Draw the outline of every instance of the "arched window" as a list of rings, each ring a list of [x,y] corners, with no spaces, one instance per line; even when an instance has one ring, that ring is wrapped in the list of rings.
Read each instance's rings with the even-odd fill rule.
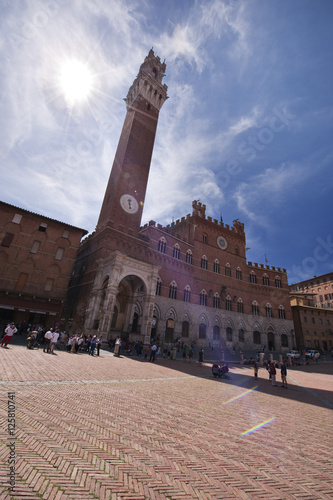
[[[187,285],[184,290],[184,301],[186,302],[190,302],[191,296],[191,290],[189,286],[190,285]]]
[[[278,311],[279,319],[285,319],[285,310],[283,306],[281,305],[280,304]]]
[[[160,239],[158,243],[158,251],[162,253],[165,253],[166,245],[166,241],[164,237],[160,238]]]
[[[257,316],[259,316],[259,304],[255,301],[253,301],[252,306],[252,315]]]
[[[170,285],[169,288],[169,298],[174,299],[176,299],[177,295],[177,286],[174,280]]]
[[[260,346],[261,342],[261,335],[259,331],[254,331],[253,334],[253,340],[254,344],[259,344]]]
[[[181,258],[180,257],[180,248],[178,244],[175,244],[173,250],[173,257],[177,259]]]
[[[203,243],[207,243],[207,235],[205,234],[203,234]]]
[[[236,279],[241,280],[242,280],[242,272],[240,267],[239,266],[236,270]]]
[[[161,279],[159,278],[157,279],[156,288],[156,295],[159,296],[161,295],[161,288],[162,284],[161,283]]]
[[[255,273],[253,272],[255,271],[251,271],[249,278],[250,276],[250,283],[256,284],[257,282],[257,277]]]
[[[231,268],[229,263],[227,263],[225,269],[225,275],[231,277]]]
[[[245,333],[243,329],[239,329],[238,333],[239,341],[239,342],[243,343],[245,340]]]
[[[199,326],[199,339],[205,339],[206,337],[206,325],[203,323],[202,322]]]
[[[226,332],[226,337],[227,341],[231,341],[230,342],[232,341],[233,333],[233,332],[231,327],[227,327]]]
[[[214,325],[213,330],[213,340],[220,340],[220,327],[218,325]]]
[[[216,292],[214,295],[214,300],[213,305],[215,309],[220,309],[220,298],[218,293]]]
[[[237,302],[237,312],[239,313],[243,313],[243,302],[241,298],[239,298]]]
[[[220,272],[220,265],[218,260],[217,258],[214,262],[213,268],[213,272],[219,274]]]
[[[276,277],[275,280],[275,287],[279,288],[283,288],[282,287],[281,279],[278,277]]]
[[[269,286],[269,278],[267,274],[266,273],[263,277],[263,285],[265,286]]]
[[[205,290],[202,290],[200,294],[200,305],[207,306],[207,294]]]
[[[208,265],[208,261],[206,256],[204,255],[201,259],[201,269],[207,269]]]
[[[189,322],[187,321],[183,321],[182,324],[182,331],[181,336],[184,337],[189,337]]]
[[[266,317],[272,318],[271,317],[273,316],[272,309],[271,305],[268,302],[266,305]]]
[[[226,298],[226,310],[228,311],[232,311],[232,304],[231,297],[228,295]]]
[[[193,257],[192,255],[192,251],[190,250],[189,249],[186,253],[186,263],[192,264]]]
[[[288,336],[286,334],[282,334],[281,337],[281,345],[284,347],[288,347]]]

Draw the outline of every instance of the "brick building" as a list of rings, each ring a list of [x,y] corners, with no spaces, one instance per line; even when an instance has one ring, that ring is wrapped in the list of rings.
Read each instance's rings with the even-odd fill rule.
[[[10,321],[23,325],[30,324],[40,324],[50,327],[61,320],[61,312],[73,266],[82,236],[86,235],[87,231],[14,206],[0,201],[0,331]]]
[[[166,65],[151,50],[141,66],[138,74],[126,97],[127,112],[96,230],[82,242],[74,268],[67,299],[67,312],[74,321],[73,325],[89,333],[99,333],[106,340],[119,334],[132,340],[139,339],[147,345],[152,336],[164,344],[180,338],[190,344],[194,340],[200,345],[212,344],[226,348],[255,349],[265,346],[273,350],[288,350],[295,346],[294,334],[287,279],[285,269],[246,262],[246,244],[243,224],[236,219],[231,227],[206,216],[204,204],[194,201],[192,205],[192,213],[165,227],[152,221],[144,227],[140,226],[159,112],[167,97],[167,87],[162,82]]]
[[[310,279],[294,284],[290,288],[290,297],[295,328],[295,335],[298,349],[306,348],[329,350],[333,349],[333,274],[329,273],[321,276],[316,276]]]

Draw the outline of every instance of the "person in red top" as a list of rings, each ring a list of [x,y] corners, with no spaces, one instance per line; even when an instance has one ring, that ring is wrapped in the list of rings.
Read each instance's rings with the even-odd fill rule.
[[[1,347],[8,348],[7,346],[10,341],[11,340],[13,335],[17,332],[17,330],[14,323],[10,323],[12,324],[8,324],[7,328],[5,330],[5,335],[1,343]]]

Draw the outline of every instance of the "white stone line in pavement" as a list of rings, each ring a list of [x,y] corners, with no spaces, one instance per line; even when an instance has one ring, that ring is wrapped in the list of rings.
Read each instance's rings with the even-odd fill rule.
[[[7,381],[0,381],[0,386],[8,385],[9,386],[23,386],[56,385],[77,385],[106,384],[110,384],[141,382],[167,381],[168,380],[180,380],[194,378],[198,378],[194,376],[185,376],[183,377],[169,377],[146,379],[132,379],[116,380],[112,379],[108,380],[82,380],[76,381],[72,380],[66,381]]]
[[[324,404],[328,407],[332,409],[333,409],[333,404],[329,401],[321,396],[311,389],[310,389],[299,382],[288,375],[288,379],[293,381],[296,384],[307,391],[309,393]]]

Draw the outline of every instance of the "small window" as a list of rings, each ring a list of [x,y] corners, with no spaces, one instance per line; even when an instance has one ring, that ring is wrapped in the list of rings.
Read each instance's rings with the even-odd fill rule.
[[[176,244],[173,249],[173,257],[177,259],[181,258],[180,257],[180,249],[178,244]]]
[[[282,288],[282,286],[280,278],[276,278],[275,281],[275,287],[280,288]]]
[[[282,305],[280,305],[278,311],[279,319],[285,319],[285,310]]]
[[[16,224],[20,224],[22,217],[23,216],[19,214],[15,214],[12,220],[12,222]]]
[[[200,294],[200,305],[207,306],[207,294],[205,290],[202,290]]]
[[[38,251],[40,246],[40,242],[38,241],[34,241],[34,242],[31,249],[30,253],[36,254]]]
[[[158,251],[162,253],[165,253],[166,246],[166,242],[165,238],[162,237],[159,241],[158,244]]]
[[[203,269],[207,270],[208,263],[206,255],[205,257],[204,255],[201,259],[201,269]]]
[[[161,281],[159,277],[156,284],[156,295],[159,296],[161,295]]]
[[[220,298],[218,293],[215,293],[214,297],[213,306],[216,309],[220,309]]]
[[[266,307],[266,317],[270,317],[269,318],[273,317],[272,308],[270,304],[267,304]]]
[[[187,285],[185,289],[184,290],[184,302],[190,302],[191,296],[191,291],[189,286]]]
[[[70,231],[68,230],[64,230],[63,235],[62,237],[66,239],[68,239],[70,234]]]
[[[42,232],[46,232],[47,224],[45,223],[41,223],[39,227],[38,231]]]
[[[177,296],[177,286],[175,282],[172,282],[169,287],[169,298],[174,299],[176,300]]]
[[[214,262],[213,268],[213,272],[219,274],[220,272],[220,265],[218,260],[216,259]]]
[[[226,299],[226,309],[227,311],[231,311],[232,309],[232,302],[230,297],[229,295]]]
[[[58,248],[55,256],[55,259],[60,261],[60,259],[61,261],[64,253],[64,249],[62,248]]]
[[[263,285],[265,286],[269,286],[269,279],[267,275],[264,275],[263,278]]]
[[[252,315],[257,316],[259,316],[259,306],[257,302],[255,300],[252,304]]]
[[[242,273],[240,269],[241,268],[237,268],[236,273],[236,279],[241,280],[242,280]]]
[[[250,275],[250,283],[256,284],[257,282],[257,278],[254,272],[251,272]]]
[[[54,280],[52,279],[47,279],[46,282],[44,290],[47,291],[51,291],[53,286]]]
[[[1,246],[6,247],[10,247],[11,244],[14,237],[14,234],[10,233],[6,233],[2,241]]]
[[[237,304],[237,312],[239,313],[243,313],[243,302],[241,298],[239,298]]]
[[[203,243],[207,243],[207,235],[204,234],[203,237]]]
[[[225,276],[227,276],[231,277],[231,269],[229,264],[227,264],[225,268]]]
[[[192,254],[191,250],[188,250],[186,254],[186,263],[192,264]]]

